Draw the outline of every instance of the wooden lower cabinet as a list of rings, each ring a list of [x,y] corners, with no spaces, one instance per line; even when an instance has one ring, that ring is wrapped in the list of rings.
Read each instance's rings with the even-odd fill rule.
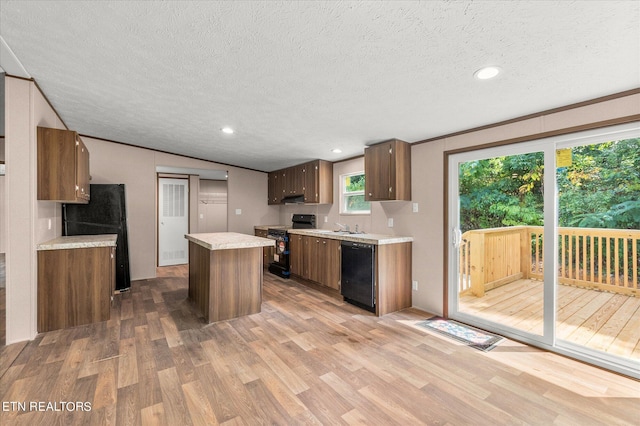
[[[43,332],[110,320],[111,297],[115,288],[115,247],[92,247],[82,248],[38,251],[38,278],[37,323],[38,332]]]
[[[305,245],[306,241],[305,238],[309,238],[299,235],[291,234],[289,235],[290,267],[290,273],[300,277],[304,277],[305,273],[304,268],[306,262],[304,262],[304,257],[306,252]]]
[[[376,314],[380,316],[407,308],[412,307],[412,242],[376,245],[375,262],[375,286]],[[290,234],[290,266],[292,275],[321,285],[340,292],[341,280],[341,241],[336,239]]]
[[[272,260],[275,253],[275,245],[272,247],[263,247],[263,267],[267,268]],[[255,236],[264,238],[268,238],[268,231],[266,230],[255,229],[254,232]]]
[[[412,306],[412,242],[406,242],[404,243],[388,244],[376,246],[376,315],[381,316],[393,312],[408,308]]]
[[[302,278],[339,291],[340,281],[340,240],[298,235],[294,234],[290,236],[290,263],[291,273]]]

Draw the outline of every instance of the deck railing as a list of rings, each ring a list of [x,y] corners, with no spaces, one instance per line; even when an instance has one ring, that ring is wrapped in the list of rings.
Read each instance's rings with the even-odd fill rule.
[[[570,228],[560,227],[558,238],[558,283],[631,295],[640,295],[639,257],[640,247],[640,230],[599,229],[595,228]],[[460,293],[470,292],[479,297],[489,290],[520,279],[543,279],[544,269],[543,242],[543,228],[539,226],[516,226],[510,227],[467,231],[463,234],[460,249],[460,260],[459,289]]]

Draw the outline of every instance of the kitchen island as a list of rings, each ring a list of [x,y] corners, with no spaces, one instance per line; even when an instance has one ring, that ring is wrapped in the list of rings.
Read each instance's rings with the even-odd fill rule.
[[[261,312],[263,269],[263,247],[273,246],[275,242],[269,239],[232,232],[188,234],[184,237],[189,240],[189,288],[188,295],[208,323],[220,321]]]

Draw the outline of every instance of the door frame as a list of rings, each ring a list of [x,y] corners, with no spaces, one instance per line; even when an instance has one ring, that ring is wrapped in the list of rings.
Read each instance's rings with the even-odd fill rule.
[[[491,143],[468,147],[444,152],[443,221],[443,271],[444,275],[443,292],[443,317],[450,318],[450,293],[452,287],[457,288],[457,282],[452,282],[451,264],[456,259],[451,259],[450,246],[453,237],[451,233],[450,190],[450,170],[451,156],[464,153],[499,147],[503,149],[507,146],[522,143],[540,143],[552,147],[544,149],[546,166],[552,165],[553,173],[545,173],[544,182],[546,188],[554,188],[552,196],[545,194],[544,227],[545,235],[552,235],[553,245],[545,244],[545,258],[554,260],[553,268],[545,268],[544,315],[544,326],[543,339],[531,339],[525,335],[514,335],[509,332],[503,333],[506,337],[575,359],[635,378],[640,380],[640,372],[637,365],[632,362],[613,357],[566,341],[557,342],[555,337],[556,307],[556,279],[558,238],[556,233],[558,201],[556,183],[555,150],[590,143],[602,142],[606,139],[626,139],[640,135],[640,123],[636,115],[635,121],[628,118],[593,124],[586,126],[579,126]],[[547,270],[552,277],[548,279]],[[552,197],[552,203],[547,202]],[[547,228],[553,226],[552,231]]]
[[[187,181],[188,194],[192,193],[191,192],[191,187],[189,175],[179,174],[162,173],[156,172],[156,206],[155,210],[156,230],[156,263],[155,261],[156,268],[164,266],[159,266],[160,256],[160,205],[159,201],[160,193],[160,178],[173,179],[183,179]],[[191,208],[188,195],[187,197],[187,221],[188,233],[191,229],[191,224],[189,212],[190,212]]]

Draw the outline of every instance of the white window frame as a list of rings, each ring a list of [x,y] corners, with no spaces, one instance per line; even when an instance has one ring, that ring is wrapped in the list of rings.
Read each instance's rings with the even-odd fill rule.
[[[360,171],[356,172],[350,173],[340,175],[340,215],[371,215],[370,202],[368,210],[347,211],[347,206],[346,199],[348,196],[359,195],[364,195],[364,190],[360,191],[356,191],[346,192],[346,178],[349,177],[361,175],[364,175],[364,171]]]

